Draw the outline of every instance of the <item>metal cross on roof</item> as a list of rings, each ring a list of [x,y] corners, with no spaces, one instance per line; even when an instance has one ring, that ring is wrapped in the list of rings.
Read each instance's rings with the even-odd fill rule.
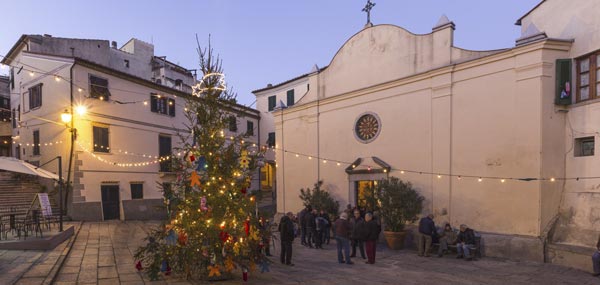
[[[377,3],[372,3],[371,0],[368,0],[365,6],[362,10],[362,11],[367,13],[367,25],[371,23],[370,18],[370,12],[372,9],[376,4]]]

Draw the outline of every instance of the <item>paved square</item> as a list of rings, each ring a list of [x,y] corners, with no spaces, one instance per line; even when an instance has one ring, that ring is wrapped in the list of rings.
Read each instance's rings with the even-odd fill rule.
[[[337,264],[335,241],[319,250],[302,247],[296,239],[293,250],[293,268],[279,264],[279,244],[272,249],[272,259],[271,272],[262,274],[258,272],[250,273],[248,284],[600,284],[600,278],[592,277],[589,273],[573,269],[553,265],[527,262],[517,262],[486,258],[471,262],[456,259],[450,255],[443,258],[432,257],[428,258],[416,256],[415,252],[409,250],[397,251],[390,250],[383,244],[378,245],[376,265],[369,265],[359,258],[353,259],[355,265]],[[157,222],[115,222],[84,223],[73,245],[73,249],[64,264],[57,277],[56,284],[190,284],[189,282],[172,277],[167,277],[155,282],[150,282],[148,278],[136,271],[133,256],[134,252],[142,243],[148,229],[158,224]],[[220,282],[215,284],[239,284],[243,281],[239,272],[232,281]]]

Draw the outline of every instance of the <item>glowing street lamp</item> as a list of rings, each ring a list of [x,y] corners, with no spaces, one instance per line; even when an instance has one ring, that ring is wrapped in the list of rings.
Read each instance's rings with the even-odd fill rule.
[[[61,115],[61,121],[66,124],[70,123],[72,119],[72,115],[67,111],[69,110],[65,110]]]

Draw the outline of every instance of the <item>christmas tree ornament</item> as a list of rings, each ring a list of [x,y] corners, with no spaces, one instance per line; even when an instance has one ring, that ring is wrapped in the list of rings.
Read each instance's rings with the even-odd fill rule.
[[[193,187],[197,185],[197,186],[201,186],[200,179],[200,178],[197,172],[196,171],[192,171],[190,179],[190,187]]]
[[[209,277],[216,277],[221,276],[221,271],[220,273],[219,266],[217,265],[209,265],[208,267],[209,273]]]
[[[189,157],[190,161],[193,162],[196,160],[194,155],[192,154],[190,154]]]
[[[180,245],[185,246],[187,244],[188,238],[187,234],[184,232],[180,232],[178,236],[178,241]]]
[[[261,273],[270,272],[269,266],[269,262],[265,259],[261,262],[260,266],[261,268]]]
[[[249,220],[246,220],[244,223],[244,229],[246,236],[249,236],[250,232],[250,224]]]
[[[219,237],[224,244],[229,238],[230,237],[228,233],[224,231],[221,231],[219,235]]]
[[[203,195],[200,199],[200,210],[203,211],[207,211],[208,209],[207,202],[207,198],[204,196]]]
[[[245,195],[246,195],[247,191],[247,189],[248,188],[245,187],[241,188],[241,193]]]
[[[248,270],[245,266],[242,270],[242,273],[243,281],[246,282],[248,281]]]
[[[141,261],[137,261],[136,265],[135,266],[138,272],[139,271],[143,270],[143,267]]]
[[[225,270],[228,272],[230,272],[236,268],[235,263],[233,261],[231,257],[230,257],[225,260]]]
[[[178,238],[178,236],[174,229],[170,229],[166,238],[165,239],[167,245],[170,246],[175,246],[177,242]]]
[[[244,169],[246,169],[249,167],[250,161],[248,157],[248,153],[246,150],[242,150],[241,153],[240,160],[239,158],[240,167]]]

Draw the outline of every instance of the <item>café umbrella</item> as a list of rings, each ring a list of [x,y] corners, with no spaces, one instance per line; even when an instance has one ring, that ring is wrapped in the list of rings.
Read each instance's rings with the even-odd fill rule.
[[[28,163],[27,162],[10,157],[0,157],[0,170],[6,170],[4,171],[14,172],[32,175],[55,180],[60,180],[58,175]]]

